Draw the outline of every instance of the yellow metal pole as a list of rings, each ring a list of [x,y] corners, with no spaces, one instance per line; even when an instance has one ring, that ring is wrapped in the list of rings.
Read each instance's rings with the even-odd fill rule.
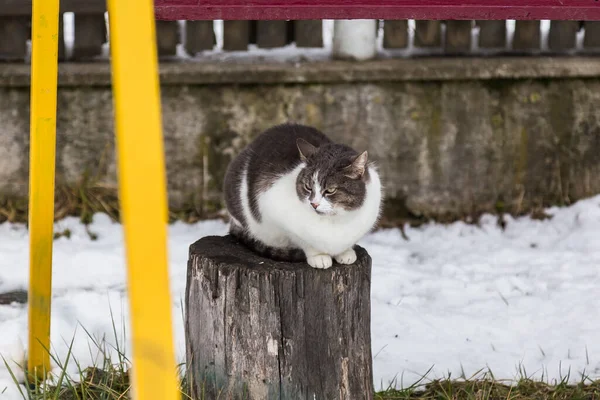
[[[169,290],[166,242],[167,217],[165,168],[161,120],[160,94],[157,59],[154,13],[152,0],[108,0],[111,48],[111,59],[118,159],[120,207],[125,236],[128,267],[128,286],[132,318],[133,370],[133,393],[136,399],[147,400],[173,400],[179,398],[174,352],[170,294]]]
[[[30,126],[29,230],[30,238],[29,327],[28,368],[30,379],[44,379],[50,368],[50,360],[49,356],[51,299],[52,258],[54,205],[57,81],[57,65],[59,14],[59,0],[33,0],[32,19],[31,99]]]

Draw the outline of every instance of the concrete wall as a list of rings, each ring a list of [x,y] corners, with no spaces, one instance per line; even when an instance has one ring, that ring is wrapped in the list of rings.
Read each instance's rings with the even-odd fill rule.
[[[162,101],[171,209],[208,215],[221,208],[221,187],[226,165],[255,135],[273,124],[292,121],[314,125],[338,141],[348,143],[358,150],[369,149],[370,158],[379,164],[386,189],[386,215],[390,222],[408,217],[448,220],[501,210],[513,213],[529,212],[548,205],[562,205],[600,192],[600,59],[535,59],[449,60],[388,60],[357,64],[336,62],[297,67],[290,65],[166,65],[162,72]],[[57,183],[61,185],[77,182],[84,177],[115,190],[116,175],[110,83],[106,65],[70,65],[61,67],[58,107]],[[0,201],[23,199],[27,196],[28,161],[29,91],[26,66],[0,66]],[[137,132],[142,142],[145,132]]]

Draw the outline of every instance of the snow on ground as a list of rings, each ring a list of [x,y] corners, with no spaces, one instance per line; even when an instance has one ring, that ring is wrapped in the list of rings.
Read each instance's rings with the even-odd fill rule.
[[[361,243],[373,256],[372,303],[372,343],[376,389],[395,379],[398,385],[408,386],[433,367],[427,378],[444,377],[450,372],[455,377],[489,367],[497,378],[515,378],[521,366],[532,376],[557,379],[571,371],[571,380],[578,380],[583,370],[592,377],[600,377],[600,342],[596,339],[600,326],[600,305],[597,294],[600,288],[600,200],[600,195],[563,209],[548,209],[553,219],[542,221],[527,218],[509,219],[506,231],[499,229],[493,216],[484,217],[479,227],[457,222],[447,226],[432,224],[416,229],[407,228],[408,241],[403,239],[399,230],[383,230],[366,237]],[[111,314],[119,337],[127,336],[129,316],[125,294],[125,270],[121,227],[102,215],[97,215],[89,229],[99,237],[92,242],[84,227],[71,217],[56,224],[57,231],[71,229],[72,237],[55,240],[54,263],[54,291],[51,332],[53,348],[61,359],[65,359],[68,345],[74,337],[73,354],[83,366],[100,361],[88,334],[115,344]],[[170,226],[169,245],[177,353],[180,362],[185,354],[181,304],[184,293],[188,245],[204,235],[225,234],[226,228],[221,221],[206,221],[191,225],[179,223]],[[28,287],[28,237],[24,225],[0,224],[0,292]],[[0,306],[0,354],[19,358],[20,346],[27,343],[27,318],[25,305]],[[5,389],[2,399],[21,398],[0,361],[0,394]]]

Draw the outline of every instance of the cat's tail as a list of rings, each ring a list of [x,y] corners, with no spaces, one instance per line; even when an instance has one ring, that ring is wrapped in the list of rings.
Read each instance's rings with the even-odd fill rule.
[[[249,235],[246,230],[240,227],[236,224],[231,224],[230,226],[229,233],[251,250],[259,255],[276,261],[295,262],[303,262],[307,260],[305,254],[301,249],[293,248],[277,248],[269,246],[254,238]]]

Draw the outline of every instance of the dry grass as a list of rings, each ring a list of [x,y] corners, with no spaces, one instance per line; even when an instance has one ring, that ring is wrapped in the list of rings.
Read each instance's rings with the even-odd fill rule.
[[[90,176],[86,174],[77,183],[68,183],[57,181],[55,197],[55,221],[70,216],[79,217],[84,224],[91,223],[94,213],[104,213],[108,215],[115,221],[119,221],[119,212],[118,189],[116,185],[103,182],[96,176]],[[478,224],[482,213],[473,211],[470,215],[462,216],[451,214],[438,216],[434,219],[415,215],[409,212],[405,205],[397,205],[386,210],[379,223],[378,228],[393,228],[408,225],[415,227],[434,221],[441,223],[450,223],[460,220],[472,224]],[[7,221],[15,223],[27,223],[27,218],[28,203],[26,198],[12,198],[0,197],[0,223]],[[193,205],[179,209],[169,209],[169,218],[171,222],[178,221],[193,223],[203,219],[211,218],[224,218],[223,212],[218,211],[204,212]],[[494,213],[498,218],[498,224],[503,228],[505,224],[504,215],[511,214],[517,216],[528,215],[535,219],[545,219],[549,218],[542,207],[536,207],[526,212],[508,212],[503,205],[498,204]]]
[[[94,182],[85,178],[75,184],[57,184],[55,196],[55,219],[59,220],[68,216],[77,216],[85,223],[91,222],[94,213],[100,212],[108,214],[113,220],[118,220],[119,216],[119,207],[116,187],[98,182]],[[0,222],[27,222],[27,216],[28,202],[24,199],[5,198],[0,200]]]
[[[55,197],[55,220],[59,220],[69,216],[79,217],[84,224],[91,223],[94,213],[106,213],[113,221],[119,221],[119,210],[118,189],[116,185],[112,185],[90,178],[83,177],[79,182],[73,184],[57,183]],[[0,198],[0,222],[27,223],[27,216],[28,204],[26,199],[8,198]],[[190,223],[196,222],[203,218],[218,217],[218,214],[210,215],[203,215],[193,206],[188,209],[180,210],[170,210],[169,217],[171,222],[178,220]]]

